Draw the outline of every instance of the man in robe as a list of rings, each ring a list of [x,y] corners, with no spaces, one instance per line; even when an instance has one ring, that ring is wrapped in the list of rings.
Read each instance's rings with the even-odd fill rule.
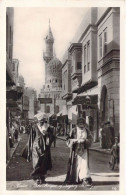
[[[30,137],[29,136],[28,150],[28,154],[31,155],[32,153],[33,170],[32,174],[31,174],[34,180],[37,180],[37,184],[40,184],[45,183],[45,179],[47,171],[52,169],[51,153],[50,150],[51,145],[52,141],[52,137],[50,133],[50,128],[48,124],[46,119],[43,119],[43,124],[41,121],[42,126],[40,125],[40,121],[36,118],[35,122],[31,130]]]
[[[86,124],[86,122],[84,118],[78,118],[77,123],[77,127],[73,129],[72,130],[69,137],[68,138],[67,144],[70,149],[70,155],[68,163],[68,169],[66,178],[65,182],[74,184],[81,183],[85,186],[87,187],[91,187],[92,183],[92,181],[89,170],[89,164],[88,159],[89,161],[88,153],[88,149],[91,145],[92,141],[92,137],[90,132]]]

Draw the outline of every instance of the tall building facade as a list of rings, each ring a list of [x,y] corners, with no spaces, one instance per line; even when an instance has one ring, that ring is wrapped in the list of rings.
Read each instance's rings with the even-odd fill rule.
[[[6,160],[8,161],[10,157],[10,148],[8,136],[10,133],[12,123],[13,119],[14,119],[20,115],[21,111],[21,110],[18,104],[18,100],[22,97],[23,93],[23,91],[22,87],[18,86],[18,72],[19,62],[17,59],[13,60],[13,41],[14,23],[14,8],[8,7],[6,10],[6,137],[7,135],[6,144],[7,144],[6,151]]]
[[[69,81],[63,80],[62,98],[66,100],[66,104],[72,106],[69,108],[67,105],[68,113],[69,113],[70,108],[73,113],[76,112],[72,109],[75,105],[78,111],[78,115],[83,116],[86,120],[93,135],[94,142],[98,141],[99,137],[99,128],[108,121],[109,121],[114,128],[115,136],[119,136],[120,129],[119,128],[119,121],[120,116],[119,105],[119,86],[120,64],[120,8],[107,7],[105,8],[90,8],[87,14],[84,19],[83,19],[79,28],[73,39],[71,44],[67,51],[66,50],[67,55],[64,55],[62,70],[62,77],[67,79]]]
[[[63,107],[65,101],[63,100],[62,99],[61,93],[62,91],[62,64],[59,59],[58,59],[54,53],[53,49],[54,39],[50,24],[49,22],[49,27],[48,32],[45,39],[46,49],[47,50],[43,53],[43,57],[45,64],[45,84],[41,90],[40,95],[39,93],[39,98],[51,98],[53,103],[41,104],[41,110],[44,112],[53,114],[57,114]]]

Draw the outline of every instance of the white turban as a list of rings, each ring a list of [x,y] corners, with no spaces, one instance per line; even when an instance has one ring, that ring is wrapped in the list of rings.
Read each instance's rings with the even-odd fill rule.
[[[46,114],[47,113],[41,112],[37,113],[34,117],[34,119],[37,119],[39,121],[43,119],[47,119],[48,118]]]

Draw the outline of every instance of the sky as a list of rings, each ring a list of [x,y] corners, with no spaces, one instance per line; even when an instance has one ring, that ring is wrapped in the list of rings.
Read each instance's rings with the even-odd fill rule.
[[[63,56],[76,32],[83,18],[86,13],[88,8],[51,8],[47,7],[37,8],[20,8],[16,7],[14,10],[14,34],[13,41],[14,39],[13,48],[13,58],[19,60],[19,73],[24,77],[25,83],[27,87],[32,87],[36,89],[38,94],[44,83],[45,79],[44,70],[45,72],[45,64],[43,58],[43,51],[45,51],[45,42],[44,38],[45,38],[48,31],[49,23],[49,18],[52,31],[54,38],[54,47],[57,58],[62,61]]]

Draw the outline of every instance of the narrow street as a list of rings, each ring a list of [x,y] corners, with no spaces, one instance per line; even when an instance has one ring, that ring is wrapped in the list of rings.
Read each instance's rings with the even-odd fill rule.
[[[97,190],[118,190],[119,186],[119,176],[118,169],[113,170],[112,172],[109,168],[108,163],[110,156],[106,154],[104,154],[97,152],[91,151],[89,152],[90,158],[90,168],[94,186],[90,189],[85,189],[80,185],[64,185],[63,183],[65,179],[67,168],[67,163],[69,155],[69,148],[67,148],[65,141],[57,140],[56,147],[55,149],[52,145],[52,149],[51,147],[52,160],[53,166],[52,171],[48,172],[47,178],[46,179],[47,183],[40,186],[36,186],[38,185],[32,180],[30,174],[32,171],[32,163],[26,162],[26,160],[20,156],[20,154],[23,148],[27,142],[28,137],[25,133],[21,135],[21,140],[7,168],[7,190],[92,190],[90,191]]]

